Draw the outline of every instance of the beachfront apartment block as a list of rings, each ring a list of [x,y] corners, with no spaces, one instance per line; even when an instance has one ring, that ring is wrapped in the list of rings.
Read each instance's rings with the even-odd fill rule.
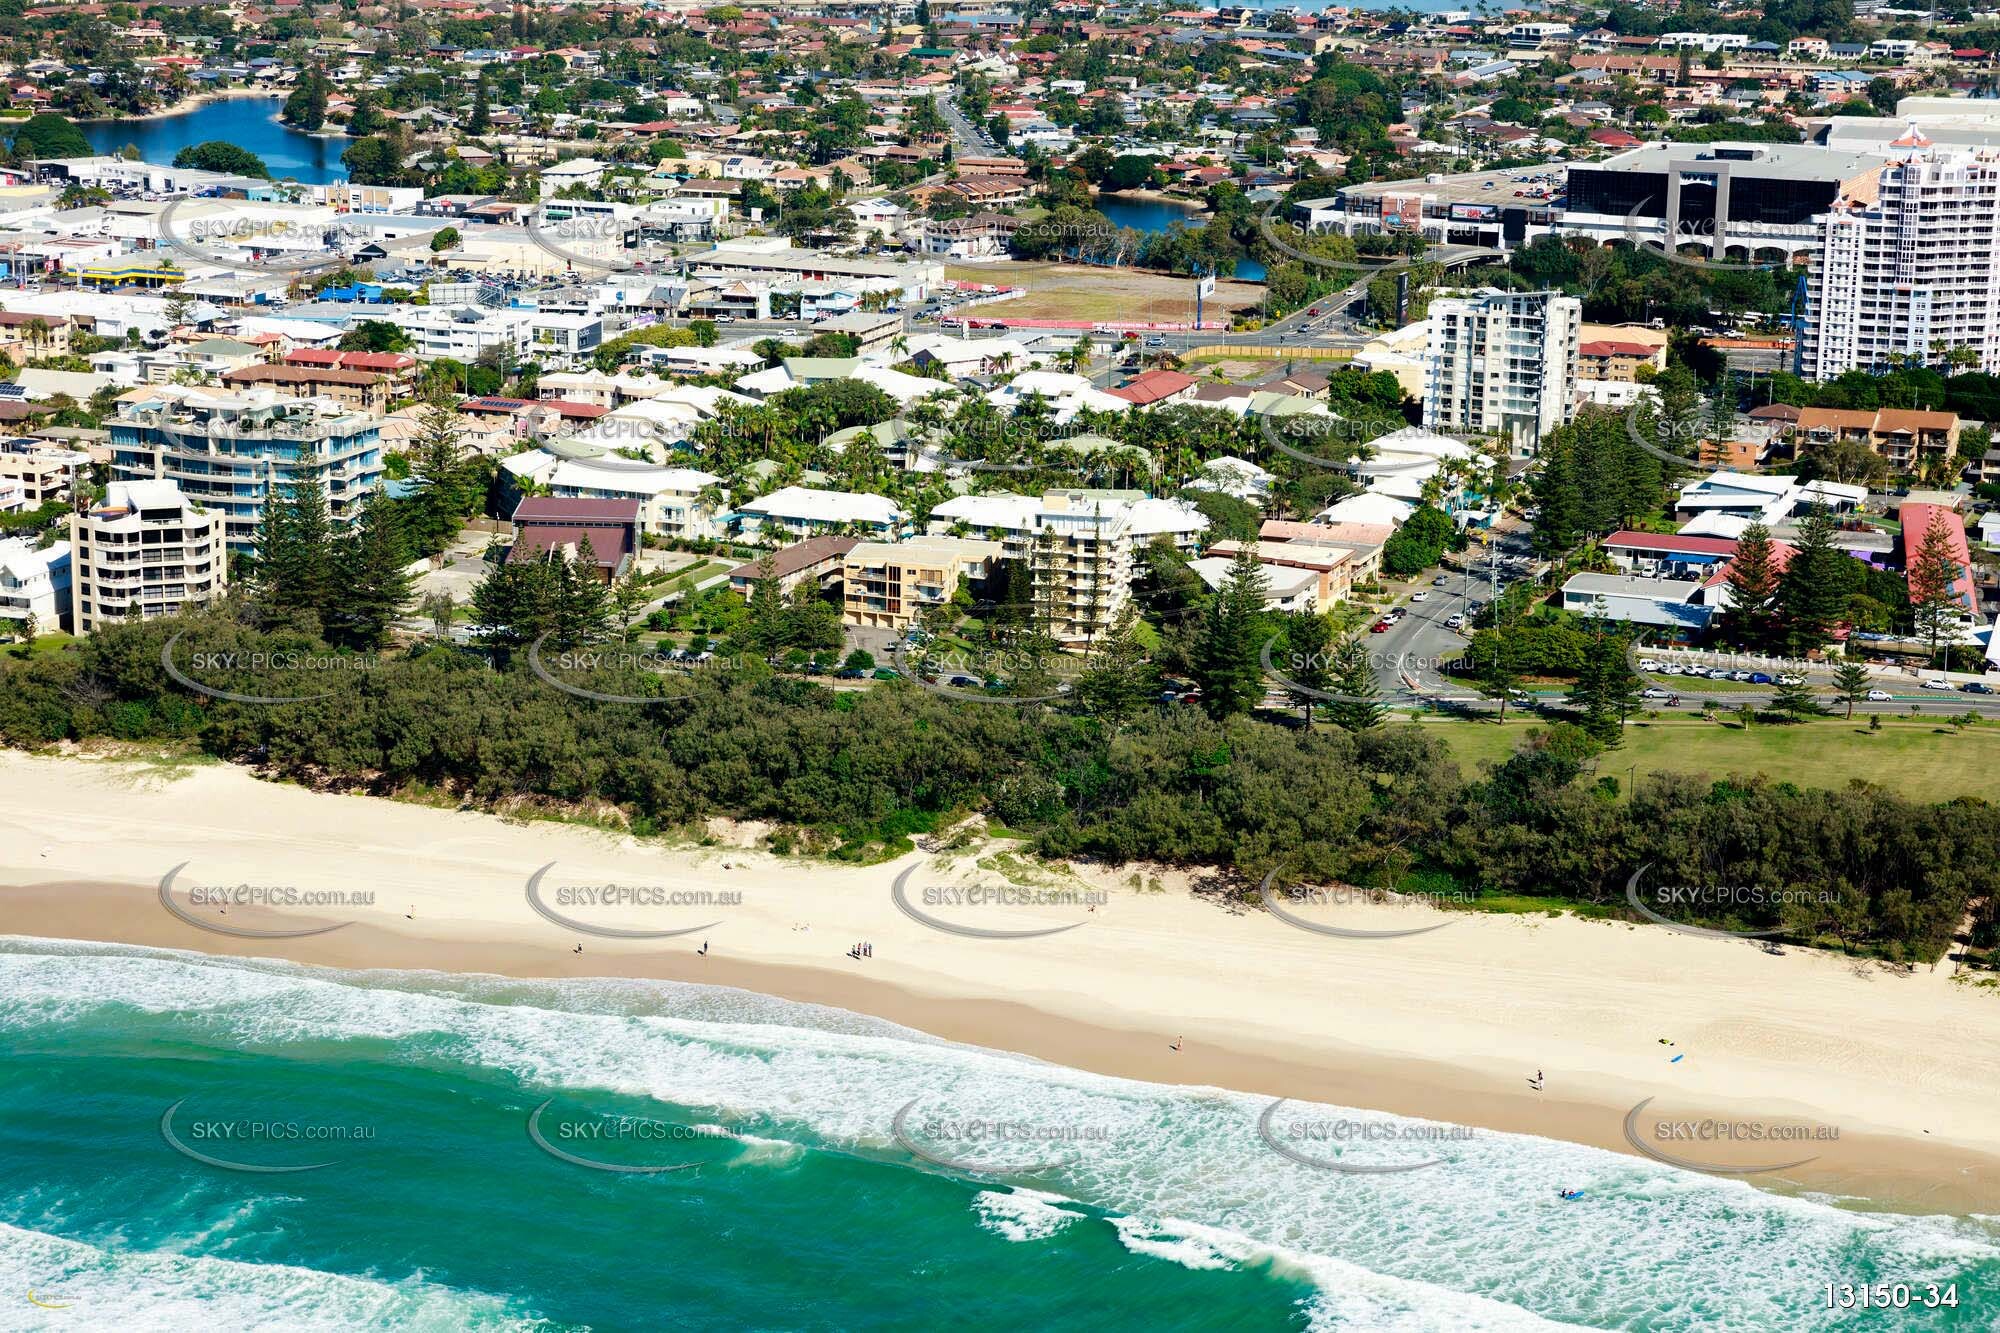
[[[1542,437],[1563,423],[1572,410],[1577,372],[1581,305],[1579,299],[1550,292],[1507,292],[1490,288],[1434,300],[1429,309],[1430,330],[1425,351],[1424,425],[1431,430],[1500,435],[1510,440],[1517,457],[1533,453]]]
[[[70,528],[72,598],[75,632],[86,635],[108,624],[173,615],[185,607],[221,597],[227,584],[226,518],[221,512],[201,509],[170,480],[112,481],[103,502],[72,517]]]
[[[190,500],[220,515],[231,551],[252,551],[267,504],[284,497],[298,480],[316,473],[334,524],[351,524],[383,478],[378,421],[325,399],[293,399],[265,387],[236,392],[161,386],[129,392],[119,400],[117,415],[110,420],[113,479],[121,481],[173,481]]]
[[[1140,492],[1057,490],[1038,498],[1003,493],[958,497],[933,508],[929,522],[930,534],[982,536],[1002,543],[1003,558],[1023,564],[1041,614],[1047,617],[1050,635],[1066,648],[1081,649],[1105,638],[1128,601],[1138,549],[1157,538],[1191,551],[1207,527],[1207,518],[1190,504],[1146,497]]]
[[[71,547],[67,542],[58,542],[38,549],[34,542],[26,538],[0,539],[0,633],[22,634],[31,627],[36,635],[73,627]]]
[[[1937,365],[1956,353],[1966,356],[1972,369],[2000,371],[2000,159],[1989,153],[1924,151],[1881,169],[1874,199],[1863,194],[1844,198],[1821,221],[1821,243],[1808,272],[1806,323],[1797,350],[1798,374],[1814,380],[1832,379],[1851,369],[1876,371],[1907,359]],[[1929,140],[1913,127],[1894,146],[1909,152],[1928,150]]]
[[[903,542],[861,542],[847,551],[843,559],[843,619],[852,626],[901,630],[911,626],[924,609],[949,601],[962,578],[977,582],[986,579],[998,568],[1004,547],[998,540],[926,536]]]

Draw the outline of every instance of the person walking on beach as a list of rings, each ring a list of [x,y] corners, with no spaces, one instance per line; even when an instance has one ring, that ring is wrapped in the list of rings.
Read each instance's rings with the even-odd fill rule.
[[[1535,1075],[1531,1078],[1527,1080],[1532,1089],[1538,1092],[1543,1090],[1544,1082],[1543,1070],[1538,1069]]]
[[[1170,1045],[1170,1049],[1177,1053],[1182,1050],[1183,1042],[1183,1037],[1179,1034]]]

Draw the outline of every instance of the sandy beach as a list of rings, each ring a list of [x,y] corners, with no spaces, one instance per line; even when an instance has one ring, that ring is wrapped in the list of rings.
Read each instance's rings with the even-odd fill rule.
[[[924,888],[1004,883],[997,870],[913,854],[887,866],[835,867],[730,847],[668,848],[588,828],[309,791],[218,764],[165,769],[120,760],[0,756],[0,930],[6,934],[122,942],[349,967],[436,969],[537,977],[641,976],[715,983],[871,1013],[946,1037],[1115,1075],[1360,1106],[1627,1151],[1626,1112],[1650,1097],[1649,1115],[1795,1122],[1837,1129],[1837,1140],[1730,1148],[1676,1143],[1669,1151],[1719,1164],[1814,1160],[1749,1178],[1766,1187],[1823,1191],[1923,1213],[2000,1211],[2000,993],[1952,983],[1949,965],[1909,970],[1577,918],[1482,916],[1359,903],[1299,910],[1313,920],[1358,929],[1447,928],[1394,939],[1331,938],[1132,874],[1088,874],[1068,886],[1103,890],[1099,907],[934,903]],[[243,886],[374,895],[373,904],[283,909],[190,905],[191,886]],[[609,884],[673,893],[739,893],[740,903],[588,906],[575,891]],[[897,905],[891,883],[914,867],[907,899],[934,917],[983,929],[1077,928],[1033,938],[991,939],[930,929]],[[173,884],[182,910],[231,930],[341,928],[292,939],[246,939],[192,926],[160,904],[161,877],[185,862]],[[527,883],[542,866],[542,906],[601,927],[692,933],[623,941],[571,930],[530,905]]]

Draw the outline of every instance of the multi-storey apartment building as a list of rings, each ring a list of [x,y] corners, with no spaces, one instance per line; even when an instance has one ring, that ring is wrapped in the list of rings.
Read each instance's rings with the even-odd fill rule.
[[[962,576],[976,581],[987,577],[999,563],[1004,545],[999,541],[932,536],[901,542],[862,542],[845,553],[842,572],[844,620],[850,625],[901,630],[911,625],[923,610],[951,599]]]
[[[228,582],[224,515],[200,509],[171,481],[113,481],[103,503],[71,518],[71,592],[76,632],[85,635],[109,623],[171,615],[188,605],[219,598]]]
[[[1021,563],[1030,581],[1036,612],[1056,640],[1068,648],[1085,648],[1107,636],[1129,598],[1137,550],[1158,537],[1190,550],[1207,526],[1207,519],[1192,506],[1176,501],[1150,499],[1134,492],[1056,491],[1039,498],[1005,494],[960,497],[933,508],[928,529],[933,535],[964,534],[1001,542],[1003,559]]]
[[[1569,417],[1575,393],[1582,304],[1575,298],[1548,292],[1507,292],[1490,288],[1432,301],[1429,311],[1430,330],[1425,353],[1424,425],[1432,430],[1504,435],[1512,439],[1516,454],[1532,453],[1541,438]]]
[[[30,626],[39,634],[69,628],[73,622],[71,590],[71,555],[68,543],[59,542],[40,548],[28,539],[0,539],[0,633],[18,634]]]
[[[1906,358],[1941,364],[1957,352],[1979,370],[2000,370],[2000,157],[1985,151],[1933,151],[1920,131],[1912,129],[1894,145],[1908,156],[1881,169],[1878,194],[1872,202],[1843,198],[1821,221],[1822,239],[1809,270],[1807,316],[1798,348],[1799,374],[1812,379],[1831,379],[1851,369],[1879,370]]]
[[[252,550],[267,503],[285,496],[304,471],[317,467],[333,522],[352,523],[383,477],[378,420],[323,400],[293,400],[264,387],[232,393],[163,386],[121,398],[119,414],[110,421],[113,478],[122,481],[163,480],[175,482],[189,499],[220,515],[230,550]]]

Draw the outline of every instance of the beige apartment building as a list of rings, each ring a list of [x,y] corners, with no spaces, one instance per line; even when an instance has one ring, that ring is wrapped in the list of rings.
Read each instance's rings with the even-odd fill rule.
[[[126,481],[110,483],[104,503],[71,518],[72,592],[76,633],[85,635],[105,625],[133,619],[150,619],[175,613],[185,606],[221,597],[227,582],[227,555],[223,515],[197,509],[171,481]]]
[[[223,386],[230,389],[270,388],[283,395],[294,398],[326,398],[359,413],[378,418],[386,415],[392,394],[391,381],[383,375],[350,369],[286,364],[257,364],[230,371],[222,376]]]
[[[907,629],[925,608],[949,600],[962,577],[978,580],[988,577],[997,567],[1005,547],[1001,541],[932,536],[899,543],[862,542],[846,552],[843,563],[843,610],[845,623],[853,626],[899,630]]]
[[[30,453],[0,453],[0,489],[11,483],[20,487],[29,507],[38,507],[48,502],[67,499],[78,470],[89,465],[89,455],[65,451],[46,451]]]

